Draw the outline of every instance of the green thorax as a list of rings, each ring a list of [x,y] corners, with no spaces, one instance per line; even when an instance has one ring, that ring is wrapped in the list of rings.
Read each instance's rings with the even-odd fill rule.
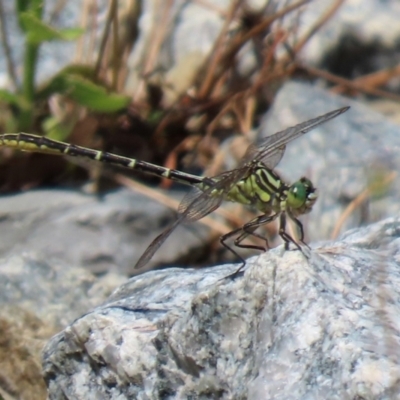
[[[296,216],[310,212],[313,205],[317,198],[316,190],[307,178],[302,178],[290,186],[283,182],[277,173],[266,167],[263,163],[259,162],[249,171],[248,175],[239,180],[231,189],[226,196],[226,200],[252,206],[261,212],[267,214],[272,212],[277,213],[287,211],[294,216]]]

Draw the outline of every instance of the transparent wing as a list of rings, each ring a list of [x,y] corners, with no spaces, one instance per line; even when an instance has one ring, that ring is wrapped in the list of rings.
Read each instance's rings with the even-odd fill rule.
[[[148,262],[167,239],[177,226],[184,221],[188,221],[190,222],[199,220],[213,211],[218,208],[222,201],[222,198],[207,195],[199,189],[195,188],[188,193],[182,200],[179,206],[178,211],[179,214],[177,219],[173,224],[154,239],[139,259],[134,268],[135,269],[139,269],[145,266]]]
[[[139,259],[133,269],[140,269],[145,266],[154,255],[161,246],[174,230],[179,224],[182,221],[179,217],[171,226],[164,231],[150,244],[142,255]]]
[[[145,251],[136,264],[134,268],[139,269],[145,266],[178,225],[185,221],[196,221],[206,216],[219,207],[225,196],[236,182],[249,171],[249,166],[244,168],[225,172],[212,178],[205,178],[202,183],[207,187],[204,191],[196,187],[184,196],[178,208],[178,218],[173,224],[158,236],[154,240]]]
[[[211,193],[204,194],[206,191],[215,185],[215,180],[206,177],[202,179],[202,183],[197,186],[193,187],[183,198],[180,203],[178,207],[178,213],[182,215],[186,219],[190,221],[195,221],[203,217],[214,210],[215,204],[211,201],[212,199]],[[215,198],[217,196],[212,196]]]
[[[347,111],[351,107],[343,107],[318,117],[309,120],[269,136],[262,140],[257,146],[254,145],[250,145],[245,154],[241,162],[243,164],[251,162],[262,162],[266,164],[268,168],[272,169],[278,164],[282,157],[285,150],[285,145],[289,142],[308,132],[313,129]],[[254,151],[256,147],[259,151]]]
[[[205,192],[202,192],[199,188],[195,188],[186,194],[179,205],[178,209],[178,213],[182,215],[186,221],[196,221],[204,217],[219,207],[223,199],[219,196],[205,195]]]
[[[192,221],[199,220],[213,211],[220,206],[226,195],[239,180],[248,173],[250,167],[246,165],[246,167],[228,171],[215,176],[211,179],[207,178],[203,180],[203,184],[207,188],[194,188],[183,198],[178,208],[178,212],[185,220]]]
[[[260,149],[253,144],[251,144],[246,151],[245,155],[241,161],[241,165],[245,165],[254,160],[262,161],[269,169],[273,169],[279,163],[283,156],[285,151],[286,147],[285,145],[276,148],[272,148],[270,152],[260,159],[258,159],[260,151]]]

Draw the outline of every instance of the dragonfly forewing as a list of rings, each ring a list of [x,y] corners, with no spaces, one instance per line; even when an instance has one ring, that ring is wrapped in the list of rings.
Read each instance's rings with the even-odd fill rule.
[[[146,265],[174,230],[182,221],[182,219],[178,217],[178,218],[170,227],[165,230],[159,235],[153,241],[147,248],[136,263],[134,268],[135,270],[140,269]]]
[[[246,172],[246,169],[238,169],[229,172],[225,172],[212,178],[204,178],[203,182],[186,194],[178,206],[178,216],[176,221],[168,228],[158,236],[153,241],[145,251],[136,264],[134,269],[140,269],[149,261],[178,225],[184,222],[192,222],[203,218],[218,208],[231,189]],[[201,185],[204,188],[200,189]]]
[[[244,158],[244,162],[264,162],[268,168],[273,169],[278,164],[282,157],[286,144],[322,124],[330,120],[347,111],[350,107],[344,107],[330,112],[321,116],[304,122],[276,133],[267,137],[257,144],[258,152],[254,152],[252,147],[246,151]]]
[[[272,151],[259,161],[264,163],[267,168],[272,169],[277,165],[278,165],[282,158],[286,149],[285,145],[281,146],[281,147],[271,150]],[[245,165],[252,162],[258,158],[260,151],[260,149],[253,144],[248,147],[245,155],[241,161],[241,165]]]
[[[223,200],[223,198],[218,196],[212,196],[212,187],[203,192],[199,188],[195,187],[185,195],[178,207],[178,216],[175,222],[163,232],[154,239],[137,262],[134,269],[139,269],[145,266],[171,234],[180,224],[186,221],[191,222],[196,221],[206,216],[219,207]]]

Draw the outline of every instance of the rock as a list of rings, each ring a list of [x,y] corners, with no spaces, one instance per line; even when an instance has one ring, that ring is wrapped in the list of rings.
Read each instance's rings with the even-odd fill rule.
[[[275,249],[249,261],[244,275],[233,279],[223,279],[238,267],[229,265],[201,270],[171,269],[146,273],[123,284],[106,302],[76,320],[48,343],[44,352],[43,366],[50,399],[136,399],[163,398],[186,399],[190,398],[259,399],[373,399],[396,398],[400,396],[399,343],[400,325],[398,321],[400,292],[399,245],[400,218],[392,218],[371,226],[346,233],[340,241],[323,243],[313,247],[307,260],[301,252]]]
[[[1,383],[0,396],[1,399],[20,399],[24,400],[35,399],[45,399],[47,391],[45,383],[42,377],[41,362],[41,351],[47,340],[57,332],[53,327],[47,325],[31,311],[26,310],[20,306],[8,304],[2,304],[0,312],[0,379]]]
[[[16,256],[0,260],[0,376],[1,388],[0,395],[7,399],[18,399],[22,400],[41,399],[46,398],[46,387],[42,378],[41,359],[41,352],[46,342],[55,334],[76,318],[80,316],[106,299],[114,288],[123,282],[123,278],[111,273],[97,279],[86,270],[69,265],[54,262],[50,264],[31,253],[24,256]]]
[[[380,98],[373,101],[368,101],[368,106],[374,110],[382,114],[390,120],[400,126],[400,107],[399,103],[392,100]]]
[[[0,251],[3,256],[32,251],[40,253],[43,259],[58,259],[72,265],[83,267],[98,275],[112,271],[126,276],[135,273],[133,268],[138,258],[155,237],[174,221],[176,214],[163,205],[145,196],[126,190],[117,191],[98,198],[70,191],[56,190],[39,190],[11,196],[0,197]],[[179,227],[169,241],[170,245],[162,247],[148,266],[163,262],[168,263],[185,254],[192,248],[201,244],[208,230],[200,223],[189,229],[183,225]],[[177,199],[183,198],[183,192],[175,194]],[[174,197],[173,191],[169,191],[169,196]]]
[[[313,1],[302,7],[301,11],[288,14],[283,21],[283,25],[290,32],[297,32],[289,37],[289,44],[296,45],[299,39],[309,34],[313,26],[318,25],[329,12],[330,18],[321,25],[313,34],[300,53],[300,61],[306,65],[316,65],[335,74],[349,78],[355,78],[365,74],[397,66],[400,56],[398,44],[400,36],[400,29],[396,23],[400,10],[400,3],[395,0],[388,0],[383,2],[372,0],[345,0],[334,12],[332,8],[340,2],[330,3],[322,1]],[[396,78],[391,81],[391,89],[398,91],[400,81]],[[282,47],[282,53],[287,54],[287,50]],[[388,30],[387,26],[394,26]],[[296,2],[291,0],[290,5]]]
[[[288,145],[284,156],[276,170],[289,182],[294,182],[302,176],[307,176],[318,189],[318,199],[311,213],[301,218],[305,226],[306,235],[311,241],[329,238],[336,229],[338,222],[353,201],[360,196],[369,186],[372,190],[349,215],[344,221],[341,231],[376,221],[395,215],[399,212],[400,188],[397,171],[400,170],[400,127],[364,105],[337,95],[333,95],[322,89],[308,84],[290,81],[286,83],[277,94],[274,104],[261,123],[259,135],[263,137],[338,108],[350,105],[350,110],[299,138]]]

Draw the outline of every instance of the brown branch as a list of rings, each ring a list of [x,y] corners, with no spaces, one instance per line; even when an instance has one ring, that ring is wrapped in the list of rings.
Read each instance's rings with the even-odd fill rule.
[[[353,79],[352,83],[359,85],[363,87],[367,87],[371,89],[382,86],[387,83],[391,79],[400,75],[400,65],[391,68],[383,69],[379,71],[364,75],[360,77]],[[341,85],[337,85],[331,89],[332,92],[337,93],[342,93],[347,88]]]
[[[314,24],[310,29],[296,44],[293,49],[293,51],[296,55],[300,51],[311,38],[313,36],[317,33],[319,29],[331,19],[335,14],[337,10],[341,7],[345,0],[336,0],[331,7],[327,9],[325,13],[321,15],[321,16]]]
[[[390,99],[395,101],[400,102],[400,96],[389,92],[377,89],[372,88],[348,79],[340,77],[329,72],[323,70],[308,66],[297,64],[297,67],[307,72],[312,75],[325,79],[329,81],[345,87],[349,89],[373,95]]]
[[[95,76],[97,77],[99,74],[101,66],[101,64],[105,51],[106,46],[110,31],[112,22],[114,20],[114,16],[116,12],[117,8],[116,0],[111,0],[111,2],[109,6],[109,9],[106,22],[101,41],[99,51],[98,57],[95,66]]]

